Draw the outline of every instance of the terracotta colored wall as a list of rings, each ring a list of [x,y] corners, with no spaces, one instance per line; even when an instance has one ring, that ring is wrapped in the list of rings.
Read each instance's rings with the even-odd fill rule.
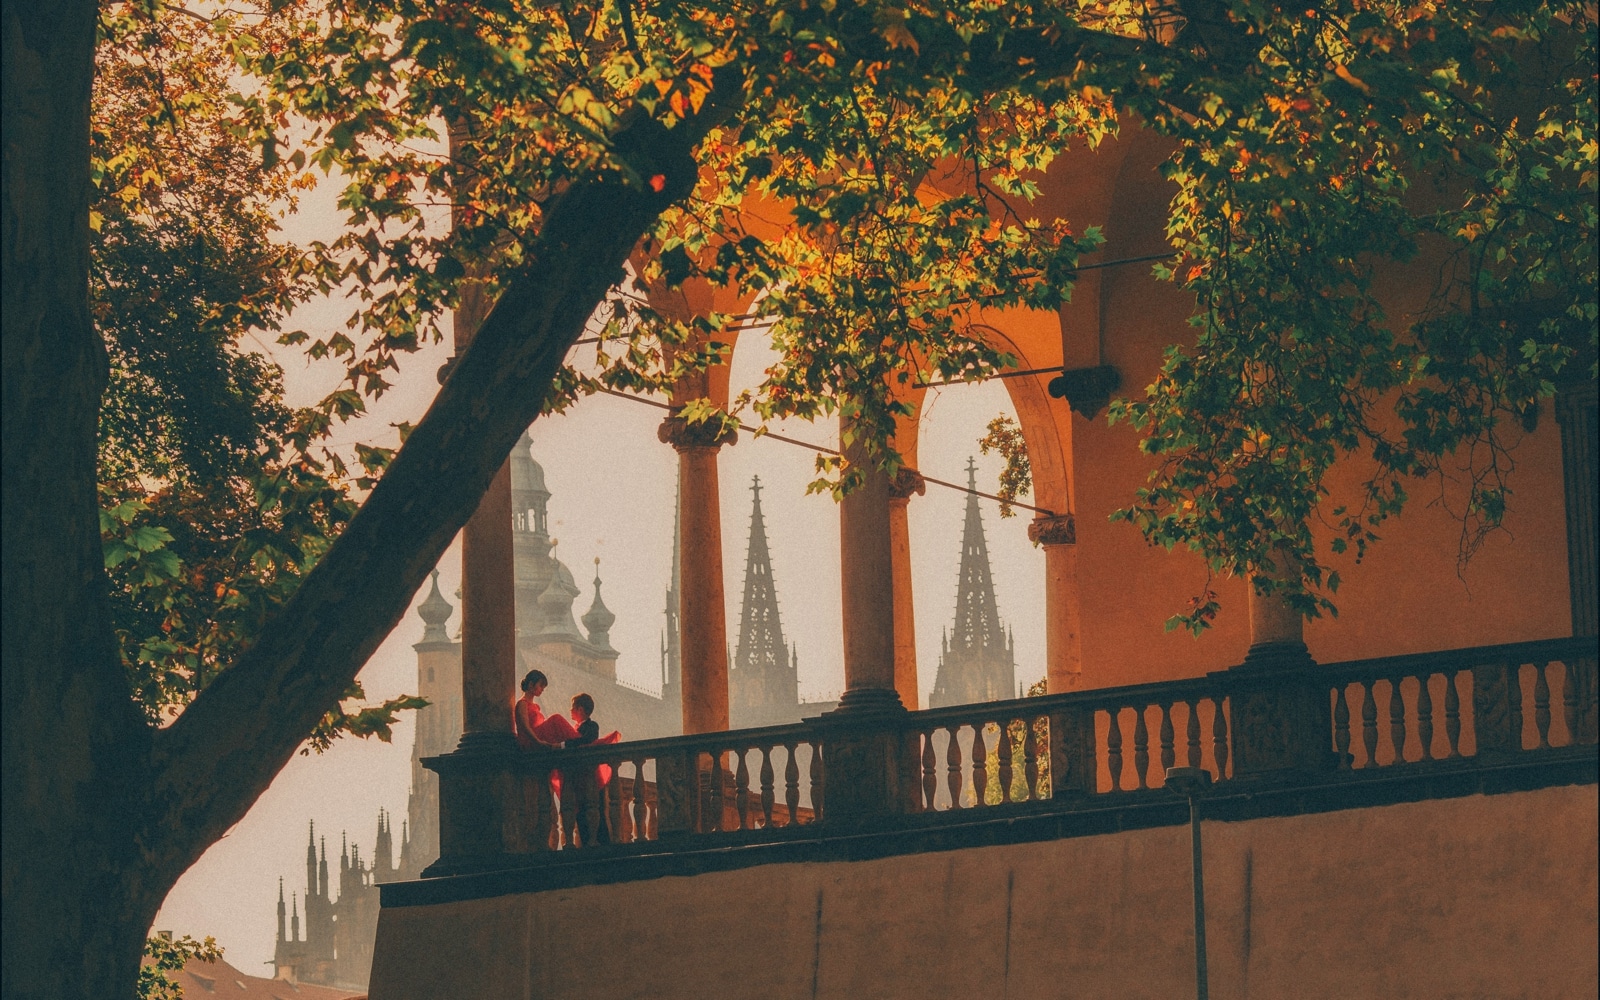
[[[1313,655],[1322,662],[1570,635],[1559,430],[1547,403],[1535,432],[1517,443],[1508,529],[1492,537],[1463,572],[1457,565],[1463,491],[1420,480],[1407,483],[1413,499],[1404,515],[1379,529],[1384,538],[1359,567],[1351,556],[1334,563],[1345,582],[1336,598],[1341,617],[1309,624],[1306,637]],[[1199,558],[1148,547],[1132,526],[1107,522],[1111,512],[1128,504],[1153,463],[1137,451],[1138,435],[1127,426],[1108,428],[1103,412],[1091,421],[1055,401],[1048,407],[1065,459],[1077,525],[1084,687],[1103,687],[1192,675],[1237,664],[1249,645],[1245,588],[1239,581],[1211,581],[1224,606],[1215,628],[1200,640],[1162,630],[1164,622],[1206,587],[1206,570]],[[1189,340],[1192,299],[1172,284],[1155,281],[1147,263],[1084,272],[1054,335],[1010,313],[995,319],[1030,365],[1112,363],[1122,374],[1122,394],[1137,397],[1155,377],[1168,344]],[[1102,225],[1108,241],[1097,261],[1164,252],[1166,211],[1173,190],[1157,173],[1166,149],[1150,134],[1126,127],[1121,138],[1106,143],[1098,153],[1072,152],[1052,170],[1039,214],[1063,214],[1076,227]],[[1384,269],[1374,286],[1395,328],[1404,329],[1425,305],[1439,261],[1425,254],[1411,265]],[[1352,459],[1331,473],[1329,508],[1358,496],[1363,463]]]
[[[1176,827],[1014,846],[980,848],[853,863],[795,864],[382,911],[370,994],[373,1000],[460,998],[871,998],[875,1000],[990,997],[1165,998],[1193,995],[1192,933],[1187,829]],[[1595,785],[1204,826],[1212,995],[1224,998],[1592,997],[1598,975]]]

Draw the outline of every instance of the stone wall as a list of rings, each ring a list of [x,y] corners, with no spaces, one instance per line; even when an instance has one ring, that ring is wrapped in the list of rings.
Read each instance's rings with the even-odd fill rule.
[[[868,861],[768,865],[696,875],[383,909],[371,985],[372,1000],[459,998],[859,998],[1170,998],[1194,995],[1188,829],[1164,827],[1035,843],[913,854]],[[1593,997],[1597,978],[1597,786],[1587,785],[1204,825],[1211,991],[1215,998]]]

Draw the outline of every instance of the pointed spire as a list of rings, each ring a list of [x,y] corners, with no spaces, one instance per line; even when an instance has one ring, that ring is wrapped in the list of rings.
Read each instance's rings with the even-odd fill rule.
[[[609,630],[615,622],[616,617],[604,604],[601,594],[601,578],[599,572],[600,558],[595,558],[594,596],[590,607],[581,620],[588,633],[588,640],[591,645],[604,652],[613,652],[609,642]]]
[[[293,908],[293,914],[291,928],[291,941],[297,943],[301,941],[300,930],[300,919],[298,909],[298,895],[294,894],[291,896]]]
[[[284,880],[280,876],[279,883],[279,895],[276,908],[276,940],[280,946],[286,941],[286,908],[284,892]]]
[[[436,569],[431,572],[431,588],[427,597],[417,608],[418,615],[424,620],[425,627],[421,642],[426,643],[450,641],[446,628],[446,623],[453,613],[453,607],[441,594],[438,583],[440,572]]]
[[[326,901],[330,896],[329,868],[327,857],[326,837],[320,839],[321,854],[318,866],[318,897]]]
[[[945,634],[944,647],[929,707],[971,703],[1012,697],[1015,680],[1010,638],[1000,619],[980,506],[975,492],[967,493],[954,627]],[[967,474],[969,491],[976,491],[976,461],[969,456]]]
[[[308,844],[306,858],[306,868],[308,896],[316,892],[317,884],[317,869],[316,842],[313,819],[310,824],[310,831],[308,835]]]
[[[796,663],[783,634],[761,498],[759,475],[752,478],[752,509],[738,641],[730,673],[730,710],[745,709],[743,724],[763,724],[774,720],[771,715],[798,708]]]

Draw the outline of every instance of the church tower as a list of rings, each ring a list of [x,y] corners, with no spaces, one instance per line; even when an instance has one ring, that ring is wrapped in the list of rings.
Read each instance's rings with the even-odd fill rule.
[[[1000,622],[980,508],[976,494],[970,491],[967,498],[954,626],[945,636],[934,688],[929,698],[930,708],[1016,698],[1012,641]],[[976,463],[968,458],[968,489],[976,491]]]
[[[796,652],[784,640],[761,502],[761,489],[758,475],[752,482],[753,502],[738,642],[729,676],[729,701],[731,722],[736,728],[796,722],[799,716]]]

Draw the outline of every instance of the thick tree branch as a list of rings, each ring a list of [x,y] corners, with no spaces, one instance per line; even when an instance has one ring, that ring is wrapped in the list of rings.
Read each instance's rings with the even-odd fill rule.
[[[180,872],[245,813],[404,613],[413,594],[474,509],[522,430],[537,416],[559,366],[598,304],[621,277],[623,261],[664,209],[689,194],[697,180],[696,145],[710,129],[727,118],[741,98],[743,82],[727,72],[698,114],[669,130],[637,108],[625,115],[613,140],[619,155],[646,183],[631,182],[615,174],[581,182],[553,200],[527,266],[508,286],[436,398],[356,517],[254,647],[215,681],[157,741],[155,793],[158,810],[144,837],[145,853],[159,872]],[[658,193],[648,181],[659,176],[665,183]]]

